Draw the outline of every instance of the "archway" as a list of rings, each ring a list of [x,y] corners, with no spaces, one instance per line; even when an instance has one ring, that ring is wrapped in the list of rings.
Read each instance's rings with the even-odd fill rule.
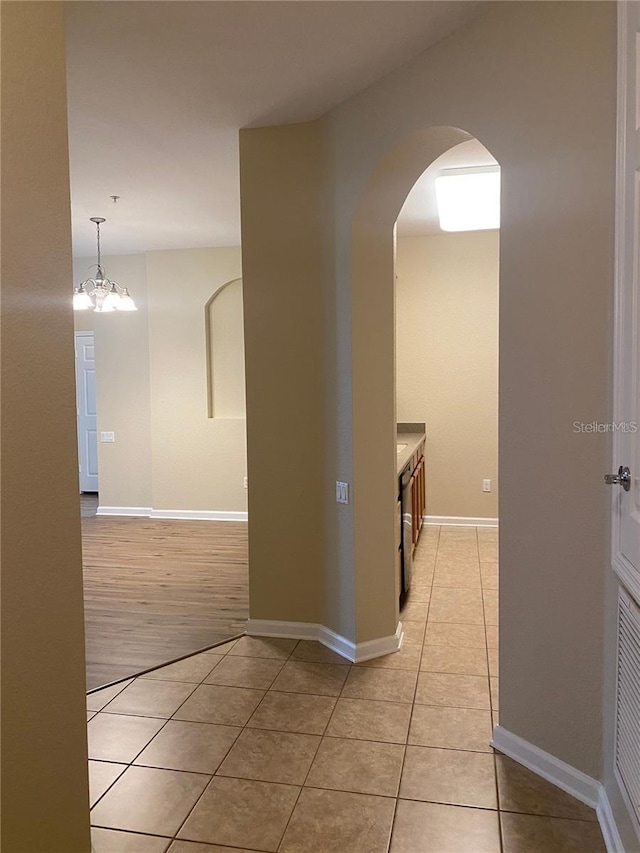
[[[409,192],[424,170],[448,149],[475,137],[461,128],[445,126],[422,129],[410,135],[383,158],[364,186],[352,218],[351,253],[353,408],[353,445],[360,451],[354,454],[354,557],[356,602],[376,601],[376,608],[360,608],[356,616],[358,642],[395,633],[398,620],[398,605],[395,593],[395,541],[394,508],[397,480],[395,442],[396,429],[395,406],[395,343],[394,310],[395,222]]]

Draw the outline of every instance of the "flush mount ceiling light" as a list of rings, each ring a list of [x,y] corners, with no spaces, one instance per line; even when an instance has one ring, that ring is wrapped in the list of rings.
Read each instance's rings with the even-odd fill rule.
[[[441,230],[451,232],[496,229],[500,227],[500,170],[498,166],[452,169],[444,171],[435,180],[436,198]]]
[[[115,310],[124,311],[135,311],[137,308],[127,288],[120,286],[117,282],[109,280],[104,274],[101,264],[100,235],[100,225],[106,221],[103,217],[91,217],[90,221],[96,224],[97,236],[97,271],[95,278],[89,278],[84,281],[74,290],[73,299],[73,310],[87,310],[91,308],[96,312],[100,313],[111,312]]]

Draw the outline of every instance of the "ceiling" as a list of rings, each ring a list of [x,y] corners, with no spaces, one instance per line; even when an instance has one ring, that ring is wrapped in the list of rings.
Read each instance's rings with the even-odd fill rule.
[[[102,238],[104,254],[131,253],[159,249],[238,245],[240,240],[238,128],[312,120],[318,117],[454,31],[478,12],[478,2],[437,2],[418,0],[287,0],[212,0],[208,2],[115,2],[72,2],[66,4],[69,132],[74,255],[85,256],[95,253],[95,233],[90,216],[105,216]],[[424,206],[410,199],[412,229]]]

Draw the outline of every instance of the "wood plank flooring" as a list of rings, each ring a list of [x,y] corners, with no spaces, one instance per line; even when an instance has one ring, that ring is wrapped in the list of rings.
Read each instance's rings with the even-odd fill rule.
[[[248,613],[248,569],[247,524],[242,522],[205,522],[140,518],[100,517],[91,514],[91,496],[83,496],[83,550],[87,683],[88,690],[134,674],[223,640],[242,632]]]

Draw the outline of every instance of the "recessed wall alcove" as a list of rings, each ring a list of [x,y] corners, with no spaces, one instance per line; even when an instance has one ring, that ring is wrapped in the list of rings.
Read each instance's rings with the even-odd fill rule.
[[[246,418],[244,338],[242,279],[236,279],[226,283],[214,293],[205,305],[205,323],[207,366],[207,410],[209,418]]]

